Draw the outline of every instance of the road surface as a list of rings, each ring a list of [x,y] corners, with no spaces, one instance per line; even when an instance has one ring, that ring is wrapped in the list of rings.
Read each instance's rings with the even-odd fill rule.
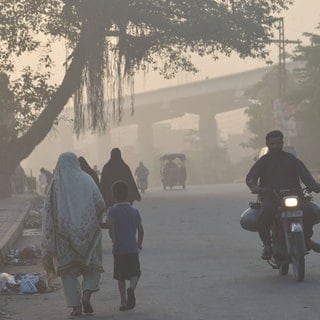
[[[240,215],[248,206],[248,202],[254,199],[244,184],[229,184],[231,185],[187,186],[186,190],[175,189],[171,190],[151,189],[146,192],[142,202],[135,205],[140,209],[145,229],[145,240],[141,254],[142,277],[136,290],[137,304],[135,310],[124,312],[118,311],[120,301],[115,280],[112,279],[112,266],[111,243],[105,230],[103,238],[104,264],[105,272],[102,277],[101,290],[91,298],[95,313],[90,319],[171,320],[243,320],[257,320],[284,319],[299,320],[318,319],[320,312],[319,296],[320,292],[320,256],[315,253],[309,254],[306,258],[306,277],[303,283],[295,282],[291,269],[288,276],[280,276],[277,271],[270,268],[265,261],[260,259],[261,247],[258,234],[241,229],[239,222]],[[8,319],[28,319],[38,320],[69,319],[69,311],[65,306],[63,293],[61,289],[47,294],[0,296],[1,303]],[[40,265],[10,268],[12,272],[41,271]],[[320,229],[315,226],[315,240],[320,239]],[[39,241],[38,236],[28,241]]]

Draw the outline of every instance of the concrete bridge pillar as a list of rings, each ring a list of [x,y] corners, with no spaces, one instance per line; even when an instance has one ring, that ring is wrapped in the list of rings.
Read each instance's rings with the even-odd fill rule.
[[[201,173],[200,174],[202,183],[214,183],[214,177],[213,179],[214,171],[214,159],[215,157],[214,152],[216,152],[217,144],[217,126],[214,114],[204,113],[206,114],[200,114],[199,123],[199,133],[200,143],[201,157],[200,162],[201,164],[200,169]]]
[[[199,134],[200,142],[202,149],[215,149],[217,146],[217,126],[215,118],[215,114],[205,113],[201,114],[200,113],[199,122]]]
[[[138,123],[137,132],[137,155],[138,159],[144,162],[148,163],[153,161],[154,151],[153,131],[152,122],[140,122]]]

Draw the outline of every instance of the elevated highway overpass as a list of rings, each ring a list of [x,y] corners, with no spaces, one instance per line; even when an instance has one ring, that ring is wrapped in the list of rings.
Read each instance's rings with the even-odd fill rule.
[[[129,115],[129,106],[130,98],[127,98],[127,106],[125,103],[125,115],[119,126],[124,126],[136,124],[138,128],[138,148],[141,158],[146,158],[148,154],[152,154],[153,144],[153,130],[152,125],[158,121],[168,120],[188,114],[194,114],[199,116],[199,133],[200,143],[203,149],[209,150],[215,147],[217,143],[217,130],[215,118],[215,114],[223,112],[245,107],[248,105],[248,100],[244,94],[247,89],[260,81],[265,74],[270,71],[271,67],[267,67],[210,79],[199,81],[177,86],[164,88],[143,93],[136,94],[134,98],[135,111],[133,116]],[[288,64],[288,68],[293,68],[293,64]]]

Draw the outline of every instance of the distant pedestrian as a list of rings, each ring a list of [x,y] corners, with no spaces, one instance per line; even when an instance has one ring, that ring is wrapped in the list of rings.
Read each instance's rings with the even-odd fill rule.
[[[16,168],[12,176],[11,177],[12,192],[18,194],[24,193],[26,191],[27,187],[27,178],[24,170],[20,164],[16,167]]]
[[[110,160],[104,165],[101,176],[100,187],[103,196],[106,204],[107,208],[112,206],[116,202],[113,196],[112,190],[112,186],[116,181],[121,180],[127,183],[128,187],[128,195],[127,200],[131,205],[135,200],[140,201],[141,197],[139,192],[135,181],[131,171],[128,165],[124,161],[121,156],[121,151],[117,148],[113,148],[111,152]]]
[[[84,157],[80,156],[78,159],[80,164],[81,169],[85,172],[90,175],[97,185],[99,188],[99,178],[95,170],[90,167],[90,166]]]
[[[99,290],[100,275],[103,271],[102,262],[102,254],[101,231],[99,224],[105,209],[105,204],[102,196],[95,182],[81,169],[76,154],[67,151],[59,156],[53,179],[46,196],[44,211],[42,231],[43,263],[49,281],[59,275],[61,278],[67,306],[73,309],[70,315],[75,316],[81,315],[83,307],[84,313],[94,313],[90,301],[90,297],[92,293]],[[84,277],[81,285],[82,295],[80,291],[80,286],[77,277]]]
[[[24,170],[20,164],[18,164],[14,172],[11,177],[12,192],[18,194],[24,193],[27,187],[27,180],[26,175]]]
[[[113,276],[118,282],[118,286],[121,302],[119,311],[123,311],[134,308],[136,303],[135,295],[134,291],[136,287],[141,274],[139,258],[139,250],[141,250],[143,241],[144,231],[139,211],[131,206],[129,202],[127,202],[128,192],[128,186],[124,181],[119,181],[114,184],[112,188],[116,204],[108,210],[107,223],[109,223],[109,232],[110,236],[113,241],[114,271]],[[126,280],[130,281],[129,287],[126,291]]]
[[[145,181],[145,189],[149,188],[148,187],[148,180],[149,172],[148,168],[144,165],[142,161],[138,164],[140,165],[135,169],[135,173],[134,173],[137,178],[137,185],[140,189],[141,191],[141,183],[142,185]]]
[[[41,168],[40,171],[41,173],[45,174],[47,180],[47,184],[45,189],[45,193],[46,193],[49,187],[53,177],[53,174],[48,170],[44,168]]]
[[[44,195],[46,191],[48,183],[47,182],[47,178],[43,171],[42,173],[40,170],[40,174],[38,179],[39,181],[39,193],[42,195]]]

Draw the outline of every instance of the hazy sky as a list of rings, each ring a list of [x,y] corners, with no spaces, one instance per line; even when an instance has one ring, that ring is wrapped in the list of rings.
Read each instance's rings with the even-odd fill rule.
[[[135,89],[136,93],[143,91],[153,90],[158,88],[181,84],[205,79],[206,77],[211,78],[217,77],[233,73],[266,66],[265,62],[263,60],[253,59],[239,59],[235,54],[231,58],[223,57],[217,61],[214,61],[210,58],[196,58],[194,61],[200,72],[194,75],[190,73],[185,73],[178,75],[175,79],[169,80],[165,80],[155,73],[150,73],[145,76],[140,75],[136,77],[135,84]],[[285,29],[285,38],[291,40],[298,40],[306,41],[306,38],[302,36],[302,32],[314,32],[316,27],[320,21],[320,0],[295,0],[293,6],[291,6],[289,10],[283,13]],[[271,44],[270,49],[271,53],[270,58],[277,64],[278,48],[276,44]],[[287,45],[286,49],[289,53],[294,47],[294,45]]]
[[[203,58],[195,57],[194,62],[200,72],[195,74],[183,72],[177,75],[175,79],[165,80],[155,72],[150,72],[146,75],[138,74],[135,79],[135,93],[153,90],[164,87],[180,85],[180,84],[217,77],[233,73],[266,66],[265,61],[256,59],[240,59],[234,54],[230,58],[222,56],[217,62],[209,57]],[[302,35],[303,32],[314,32],[316,27],[320,21],[320,0],[295,0],[293,6],[287,11],[283,13],[285,26],[285,38],[291,40],[306,40]],[[66,51],[59,43],[55,48],[56,67],[54,71],[53,81],[59,84],[64,76],[64,67],[62,67],[66,57]],[[271,44],[270,49],[271,54],[270,58],[277,64],[278,48],[276,44]],[[31,56],[26,55],[22,59],[18,59],[17,64],[18,71],[25,63],[26,56],[29,62],[35,59]],[[294,45],[287,45],[286,49],[289,53],[294,47]],[[277,36],[277,30],[274,35]]]

